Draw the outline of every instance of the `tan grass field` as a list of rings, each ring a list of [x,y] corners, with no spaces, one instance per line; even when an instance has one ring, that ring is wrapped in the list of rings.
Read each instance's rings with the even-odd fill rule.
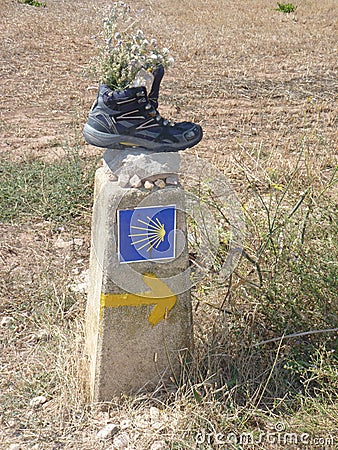
[[[111,2],[47,0],[46,7],[29,6],[15,0],[0,0],[1,19],[0,196],[2,212],[0,230],[1,290],[0,294],[1,332],[0,449],[56,449],[93,450],[120,448],[140,450],[181,449],[332,449],[338,447],[338,394],[337,332],[324,331],[338,329],[337,244],[337,35],[338,5],[336,0],[295,0],[296,12],[287,14],[277,11],[277,1],[214,0],[132,1],[132,9],[140,11],[140,29],[170,49],[176,61],[163,80],[159,108],[162,115],[174,121],[192,120],[203,125],[204,139],[188,152],[211,162],[234,185],[247,219],[246,251],[234,273],[225,285],[217,286],[212,275],[193,291],[196,351],[192,364],[184,369],[176,390],[113,400],[105,410],[89,403],[83,340],[85,293],[73,289],[84,281],[89,259],[91,200],[76,199],[76,215],[66,219],[52,219],[54,212],[40,213],[51,201],[48,192],[58,192],[61,204],[73,177],[58,188],[58,175],[45,185],[30,167],[54,167],[75,153],[89,176],[86,187],[92,193],[92,171],[100,162],[102,150],[85,144],[81,132],[96,93],[97,81],[88,74],[90,59],[98,51],[95,38],[101,31],[104,12]],[[128,436],[128,447],[114,445],[113,440],[99,441],[96,433],[108,423],[118,424],[118,436]],[[34,408],[29,402],[42,394],[47,400]],[[295,333],[307,335],[272,341],[282,336]],[[285,441],[285,433],[294,433],[293,441]]]

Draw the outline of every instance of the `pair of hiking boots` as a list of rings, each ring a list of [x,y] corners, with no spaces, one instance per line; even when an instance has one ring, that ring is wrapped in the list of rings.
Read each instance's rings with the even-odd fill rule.
[[[200,126],[191,122],[174,123],[162,118],[157,109],[160,84],[164,74],[163,66],[158,66],[153,72],[153,82],[149,94],[144,86],[133,87],[120,91],[114,91],[104,84],[100,85],[97,97],[90,111],[88,120],[83,130],[84,139],[91,145],[105,148],[124,149],[130,147],[135,147],[156,152],[168,151],[172,152],[186,149],[195,146],[202,138],[203,132]]]

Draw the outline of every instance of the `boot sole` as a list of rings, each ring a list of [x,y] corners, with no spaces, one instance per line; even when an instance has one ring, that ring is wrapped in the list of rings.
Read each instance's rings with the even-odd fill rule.
[[[163,152],[165,151],[170,152],[178,151],[193,147],[201,140],[203,135],[202,128],[198,126],[201,133],[193,140],[176,144],[160,143],[131,136],[112,134],[101,132],[86,124],[83,130],[83,135],[87,143],[99,147],[104,148],[125,149],[131,147],[135,147],[150,151]]]

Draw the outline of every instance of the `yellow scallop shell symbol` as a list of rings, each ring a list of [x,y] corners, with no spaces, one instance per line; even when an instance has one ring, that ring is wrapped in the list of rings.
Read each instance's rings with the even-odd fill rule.
[[[138,251],[147,247],[146,251],[148,252],[153,248],[157,249],[161,242],[163,242],[166,234],[164,224],[161,223],[158,218],[154,220],[147,216],[148,222],[138,219],[138,222],[142,225],[146,226],[131,226],[132,229],[138,230],[140,231],[129,235],[127,235],[133,239],[132,246],[133,244]],[[137,245],[141,245],[138,248]]]

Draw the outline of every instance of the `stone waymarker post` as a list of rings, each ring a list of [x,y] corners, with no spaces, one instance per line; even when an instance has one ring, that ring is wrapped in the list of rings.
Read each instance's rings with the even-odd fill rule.
[[[153,390],[162,383],[175,383],[179,378],[182,362],[193,345],[191,305],[189,286],[188,252],[186,240],[185,199],[183,190],[175,183],[168,185],[165,180],[173,179],[178,162],[178,154],[169,164],[166,155],[123,154],[119,151],[107,151],[104,158],[110,170],[104,167],[97,170],[95,184],[95,201],[93,210],[89,292],[86,315],[86,337],[90,366],[91,400],[97,402],[111,400],[114,395],[134,393],[144,390]],[[151,191],[144,187],[144,179],[154,186]],[[139,187],[129,187],[136,181]]]

